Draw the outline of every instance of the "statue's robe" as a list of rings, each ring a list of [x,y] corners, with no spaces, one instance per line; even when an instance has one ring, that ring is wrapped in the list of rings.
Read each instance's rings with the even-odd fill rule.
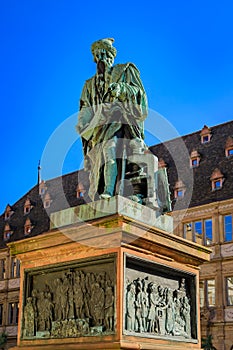
[[[123,130],[123,135],[130,139],[137,138],[144,139],[144,129],[143,122],[147,115],[148,111],[146,94],[140,78],[140,73],[134,64],[130,63],[114,65],[105,75],[105,81],[102,87],[102,92],[98,82],[98,74],[86,81],[80,99],[80,109],[78,119],[77,130],[80,134],[82,138],[84,156],[89,158],[91,164],[89,197],[94,201],[95,195],[98,191],[99,183],[101,177],[101,173],[100,169],[104,162],[103,157],[103,148],[108,140],[112,139],[119,130]],[[117,99],[113,99],[109,91],[109,87],[111,83],[116,83],[120,84],[122,94]],[[113,112],[117,110],[117,113]]]

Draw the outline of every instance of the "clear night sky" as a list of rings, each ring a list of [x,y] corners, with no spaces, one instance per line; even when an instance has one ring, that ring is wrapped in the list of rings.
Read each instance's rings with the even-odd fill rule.
[[[212,0],[183,0],[119,1],[39,0],[1,0],[0,9],[0,21],[1,51],[0,59],[1,161],[0,213],[8,203],[13,204],[37,182],[37,161],[42,158],[42,179],[47,179],[79,169],[82,165],[82,156],[79,137],[74,130],[79,99],[84,81],[95,73],[95,67],[90,50],[91,42],[101,38],[113,36],[118,53],[115,63],[134,62],[139,69],[148,97],[150,108],[160,114],[168,125],[172,125],[181,136],[201,129],[204,124],[211,126],[229,121],[233,116],[233,0],[216,1]],[[147,127],[152,135],[161,127],[161,123],[154,118]],[[150,146],[154,141],[149,136],[147,142]],[[167,138],[173,136],[167,131]],[[55,138],[51,136],[56,129]]]

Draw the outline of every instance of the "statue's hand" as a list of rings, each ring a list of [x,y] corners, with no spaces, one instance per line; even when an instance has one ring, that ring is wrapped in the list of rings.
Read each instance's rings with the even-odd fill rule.
[[[111,97],[113,97],[118,98],[116,97],[120,96],[121,92],[121,85],[118,83],[111,83],[108,90],[109,90]]]

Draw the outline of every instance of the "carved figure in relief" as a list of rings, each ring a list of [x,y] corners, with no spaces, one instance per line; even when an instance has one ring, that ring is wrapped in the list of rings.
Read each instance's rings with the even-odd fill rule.
[[[136,288],[134,283],[133,282],[128,286],[128,290],[126,296],[126,316],[127,326],[127,330],[131,331],[135,331],[135,320],[136,304],[135,306],[136,298]]]
[[[110,280],[107,280],[106,283],[105,302],[105,326],[107,331],[113,331],[114,319],[114,295]]]
[[[184,297],[183,297],[181,310],[181,314],[185,323],[185,331],[187,335],[187,337],[191,337],[191,329],[190,312],[190,306],[188,298],[186,296]]]
[[[163,336],[169,335],[172,336],[180,336],[188,338],[191,338],[191,308],[189,300],[186,294],[185,279],[182,279],[179,289],[172,289],[161,284],[158,285],[153,282],[147,282],[147,278],[141,279],[139,278],[128,283],[126,298],[126,329],[130,331],[154,333]]]
[[[166,322],[165,326],[166,330],[166,333],[170,335],[170,334],[172,335],[173,334],[174,324],[175,311],[173,297],[173,291],[169,288],[168,287],[167,294],[167,299],[166,304],[167,302],[166,315]]]
[[[37,299],[38,291],[35,289],[33,289],[31,294],[32,300],[33,309],[34,313],[35,323],[35,333],[38,329],[38,314],[37,303]]]
[[[83,309],[84,299],[84,295],[81,287],[81,283],[80,275],[78,274],[76,274],[74,286],[73,292],[74,294],[74,301],[76,314],[76,318],[82,319],[84,316]]]
[[[146,330],[146,318],[148,315],[148,300],[146,292],[143,289],[143,281],[137,280],[137,286],[136,284],[137,294],[135,303],[136,307],[136,313],[137,327],[139,332],[147,331]]]
[[[157,288],[156,284],[152,283],[150,283],[149,286],[149,304],[148,323],[148,330],[150,333],[154,333],[154,332],[158,333],[159,329],[158,312],[157,308],[158,300],[158,295]]]
[[[92,317],[93,317],[94,324],[95,326],[99,326],[103,325],[104,315],[104,290],[100,287],[99,283],[95,282],[92,289],[91,302],[91,309],[90,309]]]
[[[27,303],[24,309],[24,336],[27,337],[33,337],[35,333],[35,315],[33,306],[32,301],[32,297],[28,297],[27,299]]]
[[[74,318],[74,307],[73,288],[73,276],[72,272],[69,271],[63,275],[63,284],[64,292],[66,289],[67,297],[67,302],[66,313],[66,317],[67,319]]]
[[[54,308],[55,320],[58,321],[62,320],[62,304],[61,299],[62,287],[62,282],[60,278],[58,278],[54,281],[55,291],[55,292],[53,296],[54,300]],[[64,297],[64,296],[62,297],[63,299]]]

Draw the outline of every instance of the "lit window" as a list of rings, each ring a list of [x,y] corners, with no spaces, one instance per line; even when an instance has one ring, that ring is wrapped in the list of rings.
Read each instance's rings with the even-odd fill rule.
[[[227,298],[227,305],[232,306],[233,306],[233,277],[228,277],[226,278],[226,282]]]
[[[232,241],[232,216],[231,214],[229,215],[225,215],[224,218],[224,241]]]
[[[217,180],[213,182],[214,186],[213,184],[214,189],[219,189],[223,186],[221,186],[221,181],[219,180]]]
[[[6,268],[5,264],[6,266],[6,261],[5,259],[1,259],[0,262],[0,280],[2,280],[6,279]]]
[[[20,277],[20,261],[16,258],[12,258],[11,263],[11,278],[16,278]]]
[[[11,302],[13,303],[9,303],[8,314],[8,324],[10,325],[14,325],[18,324],[18,319],[19,307],[19,303],[17,302]]]
[[[227,155],[229,156],[233,155],[233,148],[227,150]]]
[[[215,306],[215,279],[209,279],[211,280],[207,280],[207,299],[208,305],[209,307],[214,306]]]

